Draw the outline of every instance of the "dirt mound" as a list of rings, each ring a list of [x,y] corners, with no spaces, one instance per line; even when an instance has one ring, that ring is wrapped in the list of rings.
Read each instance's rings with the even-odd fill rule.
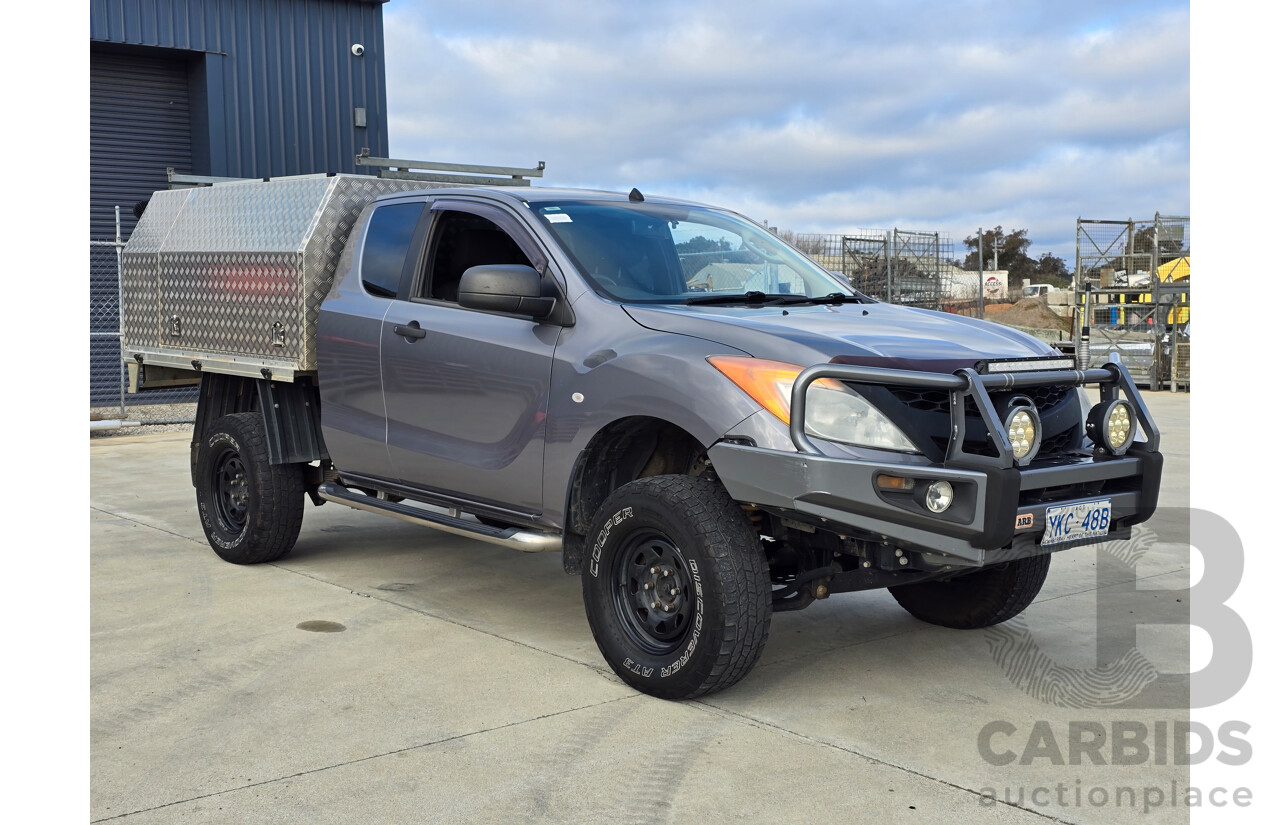
[[[1021,300],[1006,310],[998,312],[998,316],[990,319],[998,323],[1022,327],[1042,329],[1052,329],[1067,332],[1071,331],[1070,321],[1059,316],[1049,309],[1046,303],[1035,297],[1029,297]]]
[[[1013,305],[1009,303],[994,303],[992,304],[986,304],[983,308],[985,314],[991,314],[1000,313],[1010,309]]]

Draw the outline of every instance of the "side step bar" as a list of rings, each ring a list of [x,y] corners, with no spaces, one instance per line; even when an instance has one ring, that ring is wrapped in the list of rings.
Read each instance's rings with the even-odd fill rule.
[[[562,540],[559,535],[528,530],[517,527],[499,528],[427,510],[405,503],[393,502],[368,496],[351,490],[335,482],[327,482],[320,485],[317,493],[323,499],[361,510],[378,513],[416,524],[525,552],[553,552],[562,550]]]

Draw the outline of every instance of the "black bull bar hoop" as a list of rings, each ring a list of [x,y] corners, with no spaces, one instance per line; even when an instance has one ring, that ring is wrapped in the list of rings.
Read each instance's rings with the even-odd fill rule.
[[[1102,404],[1117,400],[1121,391],[1132,406],[1146,440],[1132,445],[1131,450],[1159,451],[1159,432],[1128,371],[1113,352],[1110,362],[1099,368],[1083,370],[1047,370],[980,374],[971,367],[948,374],[836,364],[820,364],[805,369],[794,381],[791,399],[790,436],[799,453],[823,455],[804,430],[808,388],[817,380],[827,378],[844,381],[947,391],[949,395],[951,426],[945,462],[949,466],[1009,469],[1016,465],[1012,446],[989,395],[989,390],[1012,390],[1050,385],[1078,387],[1090,384],[1098,384]],[[998,455],[986,456],[964,451],[965,398],[972,398],[992,438]]]

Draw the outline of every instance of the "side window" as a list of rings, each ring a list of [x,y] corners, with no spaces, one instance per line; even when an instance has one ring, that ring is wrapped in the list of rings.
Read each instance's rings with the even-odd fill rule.
[[[444,211],[437,218],[426,272],[419,297],[452,302],[457,301],[459,283],[463,273],[470,267],[491,264],[520,264],[531,266],[529,259],[510,236],[495,223],[478,215],[457,211]]]
[[[364,287],[370,294],[383,297],[394,297],[397,293],[406,257],[416,228],[425,204],[420,202],[382,206],[376,209],[371,217],[366,236],[361,265],[361,274]]]

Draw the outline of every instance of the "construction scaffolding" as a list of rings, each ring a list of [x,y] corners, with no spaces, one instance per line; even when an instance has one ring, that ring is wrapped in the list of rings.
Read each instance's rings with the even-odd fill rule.
[[[1190,386],[1190,217],[1157,215],[1151,221],[1078,219],[1074,289],[1075,299],[1074,342],[1080,368],[1103,364],[1115,352],[1138,382],[1159,390],[1167,384],[1176,391]]]

